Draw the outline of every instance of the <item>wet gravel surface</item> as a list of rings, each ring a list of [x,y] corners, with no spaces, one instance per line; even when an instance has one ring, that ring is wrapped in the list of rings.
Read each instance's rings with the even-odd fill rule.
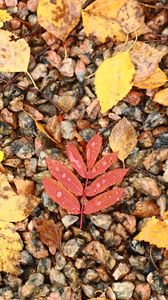
[[[81,22],[64,43],[57,41],[53,44],[53,37],[38,26],[36,12],[36,0],[21,1],[13,0],[0,1],[0,8],[7,6],[14,17],[6,29],[26,38],[31,48],[31,60],[29,66],[29,70],[39,89],[35,90],[30,81],[24,73],[0,73],[0,148],[5,154],[5,159],[1,167],[6,169],[9,182],[13,182],[14,177],[35,181],[35,194],[41,198],[41,203],[26,220],[16,223],[16,228],[20,235],[24,246],[21,257],[21,272],[19,277],[4,273],[0,274],[0,300],[18,300],[23,299],[38,300],[42,299],[53,300],[83,300],[101,296],[113,300],[168,300],[168,253],[163,249],[159,249],[146,243],[135,241],[134,237],[141,229],[149,218],[154,215],[162,217],[168,206],[167,194],[168,180],[168,108],[152,102],[153,91],[133,88],[126,98],[106,114],[102,115],[95,93],[93,73],[105,58],[111,57],[114,44],[110,41],[102,45],[95,40],[86,37]],[[113,127],[122,117],[126,117],[135,128],[138,138],[137,146],[125,161],[125,165],[130,169],[122,185],[127,192],[124,201],[102,212],[84,217],[83,230],[79,228],[79,217],[71,216],[48,197],[44,190],[41,180],[44,175],[48,173],[45,159],[48,155],[68,164],[65,154],[65,146],[67,141],[72,141],[81,150],[94,134],[98,132],[103,136],[103,145],[102,154],[110,152],[108,138]],[[51,219],[62,226],[63,232],[61,248],[53,255],[46,245],[42,243],[32,223],[37,218]],[[157,14],[162,16],[162,25],[156,29],[161,36],[166,27],[166,13],[163,18],[163,9],[159,9],[154,12],[150,9],[147,16],[151,23]],[[50,135],[55,139],[55,143],[39,131],[30,115],[43,124]],[[162,59],[161,67],[168,75],[168,55]],[[149,37],[145,35],[144,40],[148,42]],[[123,167],[118,161],[117,166]]]

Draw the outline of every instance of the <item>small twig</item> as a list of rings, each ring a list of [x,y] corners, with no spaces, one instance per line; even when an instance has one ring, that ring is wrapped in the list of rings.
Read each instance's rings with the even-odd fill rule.
[[[157,5],[153,5],[142,3],[140,1],[140,5],[141,5],[148,8],[157,9],[168,9],[168,6],[161,5],[155,6]]]
[[[154,267],[155,267],[158,272],[159,272],[159,270],[154,261],[152,255],[153,245],[150,249],[150,258]]]
[[[96,72],[92,73],[89,75],[84,78],[87,79],[88,79],[94,76]]]
[[[34,80],[31,75],[28,71],[24,72],[27,74],[34,86],[38,91],[38,88]]]

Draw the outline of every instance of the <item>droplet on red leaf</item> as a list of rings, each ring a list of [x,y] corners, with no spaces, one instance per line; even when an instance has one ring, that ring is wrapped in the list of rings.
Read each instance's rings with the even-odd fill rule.
[[[113,152],[115,153],[111,153],[106,155],[99,160],[91,170],[91,171],[88,172],[88,178],[90,179],[94,178],[99,175],[103,173],[116,161],[118,156],[117,152]]]
[[[53,201],[60,205],[63,209],[67,210],[68,213],[73,214],[80,214],[80,205],[78,200],[71,192],[66,189],[63,185],[51,178],[43,178],[42,181],[46,192]]]
[[[113,189],[95,197],[92,199],[85,205],[83,213],[86,214],[90,214],[95,213],[99,211],[107,208],[113,205],[120,200],[124,192],[124,189],[122,188],[115,188]]]
[[[95,163],[100,152],[101,147],[102,143],[102,137],[98,134],[97,134],[93,136],[87,144],[86,148],[86,152],[87,164],[89,171],[92,168]]]
[[[78,173],[78,174],[84,178],[88,177],[87,176],[87,171],[86,166],[82,157],[77,148],[72,144],[68,143],[66,148],[66,152],[69,160],[70,161],[72,166]]]
[[[74,195],[78,196],[82,196],[83,192],[83,187],[80,181],[79,180],[67,167],[57,160],[53,160],[49,158],[46,159],[48,168],[52,175],[54,177],[62,184],[74,194]]]
[[[124,169],[120,168],[107,172],[107,173],[102,175],[94,181],[92,182],[90,186],[88,186],[85,193],[86,193],[86,196],[94,196],[102,192],[109,187],[115,184],[116,184],[120,183],[128,171],[128,169]]]

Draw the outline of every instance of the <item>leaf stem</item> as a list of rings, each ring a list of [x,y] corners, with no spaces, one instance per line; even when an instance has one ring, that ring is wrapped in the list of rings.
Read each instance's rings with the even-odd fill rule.
[[[34,80],[31,75],[27,70],[26,73],[32,82],[35,88],[38,90],[38,88]]]
[[[85,193],[88,183],[88,178],[87,176],[85,183],[83,194],[82,198],[81,199],[81,207],[80,222],[80,229],[82,229],[83,223],[83,218],[84,204],[84,200],[86,200],[86,193]]]

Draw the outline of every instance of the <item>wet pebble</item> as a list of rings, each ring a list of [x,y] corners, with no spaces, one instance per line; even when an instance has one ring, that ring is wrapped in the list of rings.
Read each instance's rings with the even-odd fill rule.
[[[153,291],[154,291],[160,294],[164,294],[165,287],[163,282],[163,278],[157,273],[156,272],[153,272],[149,273],[147,277],[147,281],[150,285]]]
[[[72,262],[68,262],[64,269],[64,273],[65,275],[69,280],[70,285],[73,291],[75,292],[80,289],[81,283],[81,279],[79,278],[79,274],[75,267],[74,267]]]
[[[21,264],[26,265],[33,265],[34,264],[34,260],[31,254],[26,250],[25,250],[21,252]]]
[[[79,217],[71,215],[67,215],[62,218],[62,222],[66,228],[67,228],[73,224],[78,221]]]
[[[160,135],[155,141],[154,146],[153,144],[153,149],[156,149],[154,150],[164,148],[168,148],[168,133],[164,133]]]
[[[66,279],[63,273],[58,270],[57,270],[54,268],[52,268],[49,273],[49,276],[51,284],[55,284],[53,285],[58,288],[58,287],[62,287],[66,285]]]
[[[135,178],[134,182],[133,183],[134,188],[135,188],[142,193],[146,194],[144,195],[149,195],[153,197],[159,197],[161,194],[161,189],[158,185],[155,179],[148,177],[142,177],[140,178]]]
[[[58,252],[57,251],[55,258],[55,267],[53,267],[57,270],[61,270],[65,267],[66,263],[66,261],[64,256]]]
[[[35,128],[33,119],[24,112],[20,112],[18,115],[19,121],[19,126],[22,134],[28,136],[35,136],[36,132],[35,133]]]
[[[0,120],[0,135],[5,136],[10,135],[12,132],[12,127],[8,124]]]
[[[39,62],[31,73],[31,77],[32,76],[34,80],[39,80],[39,79],[47,76],[47,66],[44,64],[40,63]]]
[[[51,259],[47,258],[43,258],[39,260],[38,263],[37,268],[37,272],[48,275],[50,271],[51,267]]]
[[[68,112],[76,105],[77,101],[77,97],[76,92],[70,91],[67,92],[63,94],[65,95],[55,95],[52,100],[55,105],[64,112]]]
[[[71,121],[65,120],[67,121],[62,121],[60,126],[61,132],[62,137],[67,140],[73,140],[73,139],[75,135],[74,129],[74,125],[73,125],[72,121]]]
[[[62,244],[62,250],[65,256],[71,257],[71,258],[75,257],[75,256],[81,247],[84,243],[84,240],[77,238],[73,239],[71,239],[67,242],[64,244]]]
[[[150,300],[151,293],[151,289],[149,284],[147,283],[138,283],[136,286],[134,293],[135,300]]]
[[[112,219],[110,215],[104,214],[98,214],[96,215],[91,215],[90,220],[91,218],[92,223],[98,227],[105,229],[109,229],[109,228],[112,223]]]
[[[121,279],[122,278],[130,272],[130,270],[129,266],[125,263],[122,262],[118,264],[115,270],[112,275],[113,275],[113,276],[116,281]]]
[[[35,151],[32,145],[28,140],[24,138],[21,138],[16,140],[10,145],[12,146],[12,150],[15,155],[21,159],[27,159],[25,158],[30,159],[35,153]]]
[[[58,68],[59,72],[64,76],[69,77],[73,77],[75,70],[75,65],[76,65],[75,61],[71,58],[67,58],[61,67],[62,68]]]
[[[133,283],[128,281],[124,281],[122,282],[115,282],[112,284],[112,288],[114,292],[116,295],[116,299],[119,300],[127,300],[131,299],[135,287]]]
[[[150,114],[149,114],[146,120],[145,119],[144,128],[145,130],[152,129],[158,126],[163,124],[167,124],[167,118],[162,116],[160,113],[154,112]]]
[[[30,275],[28,280],[25,284],[21,289],[21,297],[26,298],[31,297],[33,295],[37,294],[39,292],[39,288],[41,288],[44,282],[44,277],[43,275],[39,273],[35,273],[35,274]]]

